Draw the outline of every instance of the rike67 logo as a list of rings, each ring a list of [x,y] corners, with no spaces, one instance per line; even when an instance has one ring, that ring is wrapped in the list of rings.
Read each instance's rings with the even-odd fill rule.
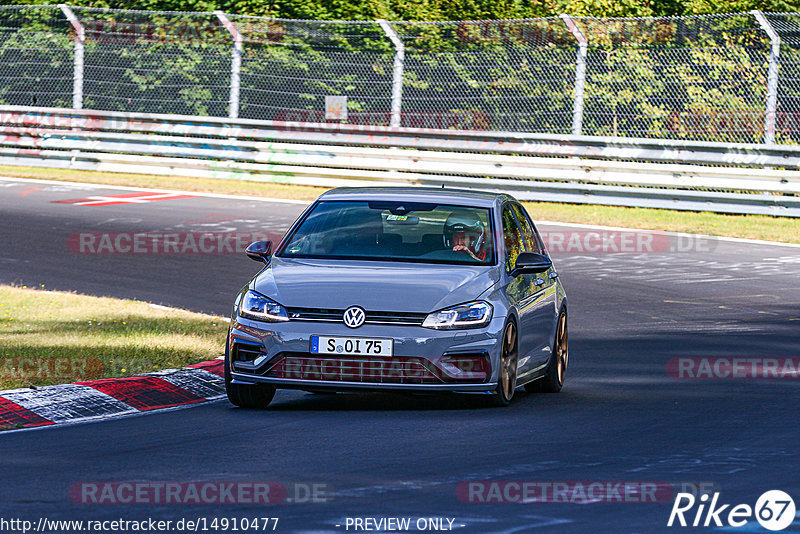
[[[784,530],[792,524],[795,518],[796,506],[791,496],[780,490],[770,490],[760,495],[753,508],[748,504],[739,504],[735,505],[719,503],[720,493],[703,494],[698,497],[690,493],[678,493],[672,507],[667,526],[718,527],[743,527],[754,519],[765,529],[772,531]]]

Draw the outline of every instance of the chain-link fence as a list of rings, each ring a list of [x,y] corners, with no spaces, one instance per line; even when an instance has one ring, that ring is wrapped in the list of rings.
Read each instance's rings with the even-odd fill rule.
[[[0,102],[17,105],[59,107],[70,107],[73,103],[73,42],[70,25],[60,8],[52,6],[33,7],[21,6],[3,6],[0,10]]]
[[[391,102],[393,46],[379,25],[371,22],[313,21],[270,19],[242,16],[229,16],[242,37],[241,87],[240,92],[241,105],[239,116],[243,118],[283,120],[305,122],[325,122],[325,96],[348,96],[348,123],[387,125]]]
[[[779,142],[800,144],[800,14],[767,13],[766,16],[780,39],[779,58],[780,65],[777,86],[778,109],[776,119],[776,133]]]
[[[58,6],[0,6],[0,104],[45,106],[308,122],[343,122],[369,125],[681,139],[754,143],[800,143],[800,14],[757,12],[688,17],[611,19],[562,17],[519,20],[431,22],[309,21],[264,18],[212,12],[151,12]]]
[[[764,136],[770,41],[751,13],[662,19],[582,19],[578,21],[589,41],[584,130],[597,135],[643,137],[668,137],[722,141],[760,142]]]
[[[85,32],[83,106],[88,109],[200,115],[226,115],[229,97],[230,61],[230,36],[213,13],[186,13],[107,10],[92,8],[72,8]]]

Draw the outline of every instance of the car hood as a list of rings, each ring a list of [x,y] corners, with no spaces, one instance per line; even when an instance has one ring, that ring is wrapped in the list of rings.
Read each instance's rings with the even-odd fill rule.
[[[499,269],[488,266],[451,265],[337,260],[285,259],[274,257],[268,266],[253,279],[250,287],[287,307],[305,307],[343,309],[353,305],[358,305],[369,311],[383,311],[428,312],[473,300],[498,281]]]

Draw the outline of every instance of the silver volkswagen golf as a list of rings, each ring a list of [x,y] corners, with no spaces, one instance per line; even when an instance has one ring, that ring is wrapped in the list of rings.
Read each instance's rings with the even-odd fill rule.
[[[433,188],[338,188],[325,193],[302,213],[273,252],[271,242],[252,242],[246,255],[267,264],[236,296],[225,356],[225,383],[229,400],[239,407],[266,408],[279,387],[311,391],[390,390],[482,394],[495,405],[508,405],[519,385],[530,391],[557,392],[562,388],[568,362],[567,299],[556,271],[536,229],[522,205],[509,195]]]

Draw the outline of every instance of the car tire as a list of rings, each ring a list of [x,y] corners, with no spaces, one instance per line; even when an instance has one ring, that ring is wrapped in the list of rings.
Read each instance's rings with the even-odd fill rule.
[[[224,363],[224,377],[226,393],[230,402],[236,406],[251,409],[264,409],[269,405],[275,394],[276,390],[274,386],[264,385],[236,384],[232,382],[230,367],[230,352],[227,342]]]
[[[506,325],[503,331],[503,338],[500,359],[500,370],[498,376],[498,383],[495,392],[491,395],[489,405],[497,407],[501,407],[509,405],[513,398],[516,387],[516,383],[518,359],[518,342],[517,329],[516,325],[513,321],[509,321]]]
[[[539,393],[558,393],[562,389],[569,360],[568,345],[568,338],[567,315],[566,309],[562,309],[559,315],[551,356],[546,369],[544,376],[530,383],[525,385],[525,391]]]

